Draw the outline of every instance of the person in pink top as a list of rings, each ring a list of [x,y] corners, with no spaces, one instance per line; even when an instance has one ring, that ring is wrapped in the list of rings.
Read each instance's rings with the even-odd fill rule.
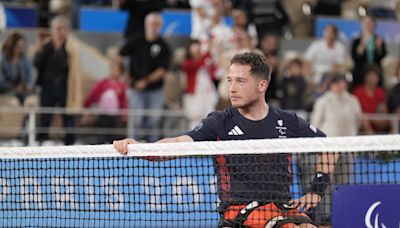
[[[127,84],[122,77],[124,73],[123,63],[118,59],[113,59],[111,63],[111,75],[108,77],[99,81],[94,85],[85,99],[83,107],[88,108],[92,107],[101,110],[102,114],[97,116],[94,121],[93,126],[99,128],[115,128],[121,125],[121,123],[127,119],[120,115],[121,111],[128,108],[128,104],[126,92],[127,88]],[[115,134],[105,134],[97,138],[96,143],[106,143],[111,142],[115,138]],[[89,115],[85,115],[81,122],[86,125],[91,121]]]
[[[378,113],[386,113],[388,112],[386,104],[386,93],[383,87],[378,86],[380,75],[380,69],[374,66],[370,66],[365,68],[364,75],[364,79],[363,84],[356,87],[353,91],[353,95],[355,95],[360,103],[363,113],[369,114]],[[387,120],[377,119],[372,119],[368,118],[364,118],[362,125],[362,132],[368,134],[375,134],[389,131],[390,126]]]

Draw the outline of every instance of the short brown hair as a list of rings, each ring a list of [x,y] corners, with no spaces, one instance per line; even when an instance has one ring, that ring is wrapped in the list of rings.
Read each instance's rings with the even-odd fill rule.
[[[244,53],[235,55],[232,59],[231,61],[231,65],[236,64],[245,65],[249,65],[250,67],[250,73],[259,77],[264,80],[270,81],[271,75],[271,69],[267,62],[267,60],[263,54],[260,54],[256,52],[246,52]]]

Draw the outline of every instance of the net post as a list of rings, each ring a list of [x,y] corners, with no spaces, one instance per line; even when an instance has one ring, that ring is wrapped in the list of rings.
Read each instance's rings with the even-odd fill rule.
[[[135,113],[135,109],[128,109],[128,118],[127,129],[128,127],[127,132],[127,137],[130,138],[134,138],[134,126],[135,128],[134,123]]]
[[[400,122],[400,118],[393,118],[392,121],[393,131],[395,134],[399,134],[400,133],[399,130],[400,130],[399,128]]]
[[[36,128],[36,117],[35,119],[36,112],[32,109],[30,109],[29,112],[28,121],[28,145],[30,146],[34,146],[35,142]]]

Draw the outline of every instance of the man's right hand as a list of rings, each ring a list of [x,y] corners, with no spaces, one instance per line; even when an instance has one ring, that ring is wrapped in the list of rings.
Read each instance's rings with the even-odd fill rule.
[[[128,145],[130,144],[134,144],[139,143],[135,140],[130,138],[126,139],[120,140],[114,140],[113,143],[114,148],[121,154],[123,155],[127,155],[128,151]]]

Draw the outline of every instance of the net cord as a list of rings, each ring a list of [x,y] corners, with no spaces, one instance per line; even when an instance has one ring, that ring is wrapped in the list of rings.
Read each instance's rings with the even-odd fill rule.
[[[292,153],[336,152],[367,151],[400,151],[400,133],[393,135],[356,136],[348,137],[308,138],[272,139],[248,140],[220,141],[200,142],[178,143],[147,143],[128,145],[128,156],[134,156],[138,157],[149,156],[182,156],[205,155],[242,154]],[[6,147],[0,148],[0,159],[43,158],[105,157],[114,157],[123,156],[118,153],[112,145],[84,145],[80,146],[64,146],[42,147]]]

